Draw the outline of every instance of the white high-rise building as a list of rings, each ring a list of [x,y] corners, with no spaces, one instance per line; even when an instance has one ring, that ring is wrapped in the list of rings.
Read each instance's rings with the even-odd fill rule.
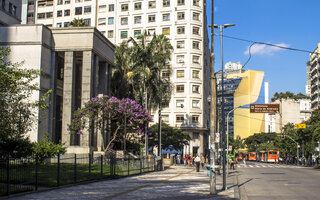
[[[175,87],[172,96],[171,100],[168,105],[163,105],[162,114],[162,120],[172,126],[186,130],[192,138],[189,145],[184,148],[184,153],[188,154],[205,153],[207,145],[207,135],[209,123],[209,105],[207,101],[209,94],[210,56],[207,29],[205,0],[194,0],[190,1],[180,0],[103,0],[96,1],[92,0],[37,0],[39,1],[25,0],[26,8],[32,7],[35,11],[34,16],[28,9],[25,13],[29,16],[22,17],[29,20],[23,23],[31,23],[32,19],[36,24],[43,24],[49,27],[68,27],[71,21],[76,18],[82,18],[90,26],[95,26],[112,42],[117,45],[131,37],[137,37],[144,31],[150,33],[163,34],[170,38],[171,43],[174,48],[171,61],[173,72],[171,79]],[[158,120],[158,111],[153,112],[155,124]]]

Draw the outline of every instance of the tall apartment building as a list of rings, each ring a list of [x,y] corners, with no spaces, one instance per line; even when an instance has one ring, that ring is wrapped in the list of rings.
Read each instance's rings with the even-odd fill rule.
[[[320,88],[319,81],[320,73],[319,75],[320,67],[320,59],[319,55],[320,51],[320,43],[318,43],[316,48],[313,53],[310,54],[310,58],[309,67],[310,65],[309,69],[307,64],[307,74],[310,74],[310,84],[311,92],[310,90],[311,104],[311,109],[315,109],[319,107],[320,103]]]
[[[0,0],[0,26],[4,25],[15,24],[20,24],[21,20],[21,0]]]
[[[194,0],[190,1],[180,0],[103,0],[96,1],[92,0],[25,0],[27,11],[25,11],[26,19],[25,23],[30,23],[43,24],[49,27],[68,27],[71,21],[75,18],[82,18],[87,25],[96,27],[100,31],[112,42],[117,45],[131,37],[135,38],[145,31],[151,34],[164,34],[169,38],[174,49],[172,56],[171,63],[173,70],[173,74],[171,78],[175,88],[171,100],[167,105],[163,105],[162,114],[162,120],[172,126],[183,129],[189,133],[192,139],[189,145],[184,148],[184,152],[189,154],[206,153],[209,121],[209,105],[207,101],[209,94],[209,77],[210,71],[209,42],[207,32],[206,11],[205,0]],[[154,122],[158,122],[158,111],[152,113],[154,117]],[[34,14],[32,15],[32,10],[27,10],[30,8],[34,10]]]

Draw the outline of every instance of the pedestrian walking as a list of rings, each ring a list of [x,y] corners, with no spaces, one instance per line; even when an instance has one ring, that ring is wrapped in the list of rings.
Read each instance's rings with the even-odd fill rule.
[[[243,164],[246,165],[246,157],[244,157],[243,160]]]
[[[201,160],[199,156],[200,155],[197,155],[194,160],[194,161],[196,165],[196,171],[199,172],[200,170],[200,164]]]
[[[204,168],[205,159],[203,155],[201,155],[200,160],[201,158],[200,164],[201,162],[201,168]]]

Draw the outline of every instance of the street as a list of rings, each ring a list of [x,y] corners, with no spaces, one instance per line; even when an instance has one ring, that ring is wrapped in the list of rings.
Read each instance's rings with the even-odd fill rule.
[[[270,200],[283,199],[297,200],[306,199],[314,200],[320,198],[319,182],[320,178],[320,170],[312,168],[292,165],[284,165],[265,163],[247,162],[247,164],[240,163],[237,166],[238,180],[241,196],[244,199],[254,200],[258,199],[261,200],[266,199]]]

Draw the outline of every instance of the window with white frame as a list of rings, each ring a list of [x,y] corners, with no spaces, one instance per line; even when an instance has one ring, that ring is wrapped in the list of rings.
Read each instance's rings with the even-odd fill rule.
[[[125,17],[121,18],[121,25],[127,25],[128,23],[128,17]]]
[[[196,6],[200,6],[200,0],[193,0],[193,5]]]
[[[198,100],[192,100],[192,108],[200,108],[200,101]]]
[[[199,123],[199,115],[192,115],[192,123],[197,124]]]
[[[193,25],[192,32],[194,35],[200,35],[200,27],[194,26]]]
[[[192,58],[192,63],[196,64],[200,64],[200,56],[193,55]]]
[[[122,12],[127,11],[128,11],[128,4],[122,4],[121,6],[121,10]]]
[[[170,0],[163,0],[163,7],[169,7],[170,5]]]
[[[176,73],[176,78],[184,78],[184,70],[177,70]]]
[[[177,20],[184,20],[185,18],[185,13],[183,12],[178,12],[177,15]]]
[[[198,70],[192,70],[192,78],[194,78],[199,79],[200,77],[200,71]]]
[[[142,8],[142,3],[140,2],[134,4],[134,9],[137,10],[141,10]]]
[[[179,93],[184,93],[184,85],[176,85],[176,92]]]
[[[121,31],[120,33],[121,39],[129,38],[128,37],[128,31]]]
[[[141,34],[141,30],[134,30],[134,37],[136,38],[140,36]]]
[[[91,6],[84,6],[84,13],[86,14],[91,13]]]
[[[108,38],[113,38],[114,31],[113,30],[109,30],[108,33],[107,37],[108,35]]]
[[[148,22],[155,22],[156,16],[154,15],[148,15]]]
[[[114,10],[114,4],[109,4],[109,8],[108,6],[109,10],[108,8],[109,12],[113,12]]]
[[[192,44],[192,48],[195,49],[200,49],[200,42],[198,41],[193,41]]]
[[[176,108],[184,108],[184,100],[176,100]]]
[[[176,115],[176,122],[179,123],[183,123],[184,121],[184,115]]]
[[[193,20],[195,20],[199,21],[200,19],[200,13],[194,12],[193,13]]]
[[[141,24],[142,20],[142,17],[140,16],[135,16],[134,19],[134,23],[137,24]]]
[[[156,1],[149,1],[148,4],[148,8],[151,9],[156,8]]]
[[[108,19],[108,23],[109,25],[114,24],[114,17],[109,17]]]
[[[185,0],[177,0],[177,2],[178,6],[185,5]]]
[[[184,49],[185,47],[185,41],[177,41],[177,49]]]
[[[176,59],[177,57],[177,64],[181,64],[185,62],[184,59],[184,55],[177,55]]]
[[[106,23],[106,18],[99,18],[98,21],[98,25],[105,25]]]
[[[177,29],[177,34],[184,34],[185,32],[185,27],[183,26],[178,26]]]
[[[76,7],[75,10],[75,15],[81,15],[82,13],[82,7]]]
[[[162,34],[165,35],[170,35],[170,27],[167,27],[162,29]]]
[[[166,13],[162,15],[163,17],[163,21],[170,21],[170,13]]]
[[[199,94],[200,92],[200,86],[198,85],[192,85],[192,93],[196,93]]]

